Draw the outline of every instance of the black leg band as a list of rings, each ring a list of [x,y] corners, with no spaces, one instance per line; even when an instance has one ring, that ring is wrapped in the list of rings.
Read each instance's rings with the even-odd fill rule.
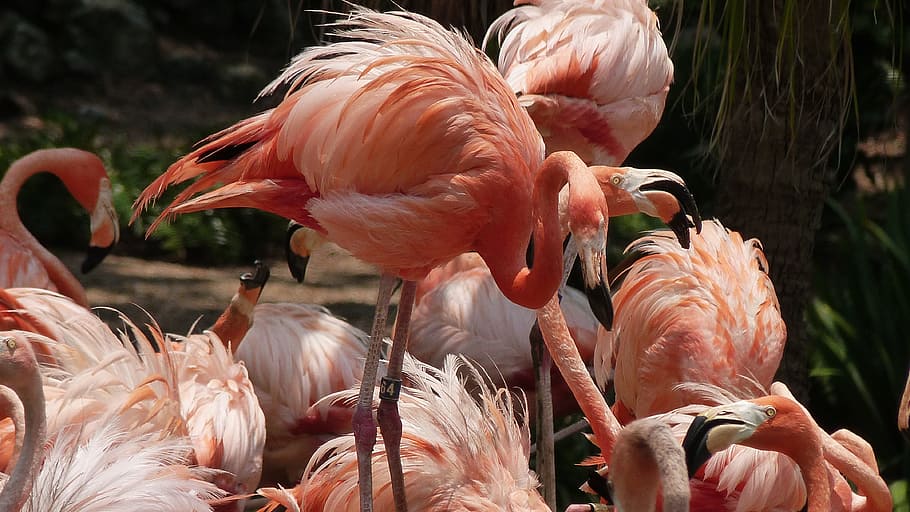
[[[379,397],[383,400],[387,400],[398,401],[402,384],[402,380],[386,377],[382,377],[380,385]]]

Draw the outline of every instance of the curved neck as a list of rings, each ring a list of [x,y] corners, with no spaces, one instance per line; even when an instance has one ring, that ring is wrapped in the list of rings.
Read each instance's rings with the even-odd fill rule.
[[[504,211],[490,220],[491,239],[478,244],[477,251],[487,264],[498,287],[510,301],[530,309],[540,309],[555,293],[562,277],[562,237],[558,213],[560,189],[567,183],[572,187],[574,183],[586,179],[596,182],[582,161],[575,155],[563,152],[550,155],[543,163],[536,177],[531,198],[534,248],[532,269],[528,267],[525,258],[527,240],[522,238],[527,232],[516,228],[514,214],[522,209],[511,204],[510,211]],[[504,256],[503,246],[516,248]]]
[[[864,440],[848,431],[838,431],[832,435],[839,436],[837,440],[824,433],[824,459],[850,481],[854,483],[859,493],[866,497],[867,504],[864,510],[877,511],[890,511],[893,507],[893,500],[887,484],[882,478],[875,463],[874,454],[870,453],[871,459],[868,464],[858,456],[868,445]]]
[[[28,497],[34,480],[37,474],[43,455],[43,445],[46,435],[45,403],[40,375],[35,364],[30,370],[27,385],[19,387],[16,391],[20,398],[23,406],[25,430],[18,460],[0,495],[0,510],[20,510]]]
[[[609,461],[610,479],[613,485],[613,493],[620,511],[655,511],[658,487],[662,488],[663,512],[688,512],[690,499],[689,480],[686,467],[684,452],[667,424],[651,417],[628,424],[620,433]]]
[[[49,172],[58,176],[70,190],[69,174],[61,170],[68,168],[65,157],[57,157],[58,151],[41,151],[23,157],[12,164],[0,182],[0,231],[6,232],[30,251],[37,260],[41,262],[51,281],[59,292],[71,298],[80,305],[87,307],[88,302],[85,290],[76,278],[61,261],[40,244],[21,222],[17,209],[17,196],[22,186],[27,179],[40,172]]]
[[[597,444],[601,450],[605,460],[609,460],[615,443],[622,427],[610,410],[599,390],[594,383],[571,335],[560,307],[558,297],[554,294],[549,302],[536,313],[541,333],[554,362],[562,375],[585,416],[590,424]]]
[[[2,470],[7,471],[16,465],[18,458],[24,442],[25,423],[23,407],[21,401],[11,389],[5,386],[0,386],[0,417],[8,417],[12,422],[14,429],[15,442],[10,456]]]

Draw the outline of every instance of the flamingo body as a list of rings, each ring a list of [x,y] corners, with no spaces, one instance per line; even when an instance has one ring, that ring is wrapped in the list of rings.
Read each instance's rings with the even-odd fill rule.
[[[366,334],[334,316],[320,306],[284,303],[276,304],[266,303],[255,306],[252,327],[236,350],[235,359],[245,364],[265,416],[267,432],[264,454],[264,482],[297,482],[310,457],[323,442],[337,435],[350,432],[351,410],[347,407],[310,410],[318,400],[332,393],[348,389],[358,383],[362,374],[362,361],[366,353]]]
[[[617,165],[654,129],[662,114],[673,73],[673,66],[659,30],[656,16],[642,0],[541,0],[534,2],[516,2],[519,6],[507,12],[491,24],[484,41],[484,46],[495,36],[500,40],[499,68],[512,90],[519,94],[519,102],[527,109],[545,140],[547,153],[564,150],[576,152],[588,164]]]
[[[701,235],[692,233],[692,247],[683,251],[669,232],[656,232],[631,244],[627,251],[644,255],[630,266],[615,294],[617,316],[613,332],[599,332],[597,356],[599,382],[605,382],[612,357],[615,365],[614,383],[621,420],[661,413],[699,401],[700,397],[673,388],[678,384],[696,382],[733,390],[770,386],[781,357],[786,334],[774,288],[767,274],[768,265],[757,240],[743,240],[739,234],[728,230],[716,221],[705,222]]]

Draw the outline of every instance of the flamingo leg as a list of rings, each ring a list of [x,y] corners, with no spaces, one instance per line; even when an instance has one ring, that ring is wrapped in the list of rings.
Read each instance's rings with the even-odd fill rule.
[[[535,321],[530,334],[530,339],[533,359],[536,369],[535,375],[537,395],[537,444],[539,448],[537,456],[537,471],[541,478],[542,486],[542,494],[551,511],[556,509],[555,447],[551,371],[553,361],[548,350],[544,349],[545,345],[540,329],[539,322]],[[560,300],[570,273],[577,257],[577,248],[574,238],[570,235],[565,244],[563,258],[563,274],[558,293]]]
[[[392,345],[388,361],[387,376],[382,379],[380,387],[380,403],[377,414],[389,465],[393,495],[396,512],[407,512],[402,463],[400,455],[400,447],[402,432],[402,424],[398,409],[398,401],[401,383],[403,359],[407,348],[410,318],[415,299],[416,281],[404,281],[401,291]]]
[[[542,495],[550,510],[556,510],[556,490],[554,432],[551,375],[552,360],[544,344],[538,324],[536,320],[530,333],[530,339],[533,361],[536,368],[536,408],[537,442],[538,450],[536,456],[536,470],[541,479]]]
[[[360,512],[373,512],[371,457],[377,434],[377,428],[372,416],[373,394],[389,305],[396,280],[395,276],[383,273],[380,279],[379,290],[368,351],[366,356],[358,401],[352,420],[352,426],[356,445],[360,498]]]

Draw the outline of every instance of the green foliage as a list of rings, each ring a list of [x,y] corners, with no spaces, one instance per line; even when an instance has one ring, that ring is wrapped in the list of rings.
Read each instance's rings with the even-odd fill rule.
[[[115,252],[202,264],[246,264],[257,258],[272,257],[280,252],[286,222],[275,216],[256,211],[241,209],[204,212],[182,216],[162,226],[146,240],[145,232],[151,222],[175,194],[170,193],[136,220],[133,225],[129,225],[133,203],[143,189],[189,148],[190,143],[200,137],[188,137],[184,140],[133,143],[124,135],[103,135],[93,122],[57,114],[45,116],[42,128],[0,147],[0,165],[5,170],[12,161],[36,149],[69,146],[93,151],[103,159],[111,179],[114,201],[121,225],[121,241]],[[34,176],[23,189],[18,200],[23,221],[41,241],[51,247],[79,248],[85,245],[88,235],[88,217],[57,180],[43,176]]]
[[[902,187],[877,198],[857,201],[851,208],[833,201],[828,204],[835,220],[819,242],[815,287],[816,295],[809,310],[810,335],[815,342],[811,374],[813,381],[812,408],[821,425],[828,429],[849,428],[871,442],[879,459],[883,476],[890,480],[910,473],[910,448],[898,433],[896,426],[897,406],[906,379],[910,352],[904,321],[910,317],[910,215],[905,206],[910,198],[910,191]]]

